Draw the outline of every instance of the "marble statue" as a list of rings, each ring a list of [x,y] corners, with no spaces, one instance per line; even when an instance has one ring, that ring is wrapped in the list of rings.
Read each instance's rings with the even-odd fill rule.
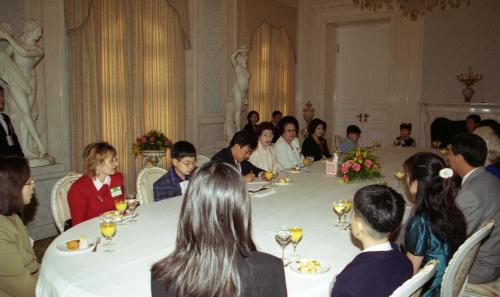
[[[231,61],[236,75],[236,79],[231,92],[230,100],[225,103],[225,135],[226,139],[230,139],[237,131],[241,130],[241,116],[248,104],[248,90],[250,74],[247,67],[248,53],[248,49],[243,45],[231,55]]]
[[[14,38],[11,30],[9,24],[2,24],[0,27],[0,38],[8,43],[8,47],[1,51],[0,56],[0,78],[6,82],[11,95],[7,99],[9,104],[10,114],[15,124],[21,145],[25,156],[31,159],[42,158],[48,157],[46,147],[41,141],[40,137],[36,129],[35,120],[38,116],[37,112],[33,112],[37,109],[36,94],[36,83],[35,68],[42,58],[44,54],[42,49],[37,46],[37,42],[40,38],[42,33],[42,29],[40,25],[34,21],[29,20],[24,23],[22,36],[18,39]]]

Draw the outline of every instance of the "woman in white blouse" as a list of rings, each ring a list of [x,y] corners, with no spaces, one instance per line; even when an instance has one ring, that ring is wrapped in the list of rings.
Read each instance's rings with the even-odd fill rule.
[[[274,145],[274,151],[276,159],[281,169],[288,169],[292,168],[296,166],[302,166],[303,158],[301,153],[299,140],[296,136],[299,129],[299,125],[297,119],[292,116],[285,116],[280,120],[279,125],[279,132],[281,135]]]
[[[275,172],[279,169],[278,164],[275,158],[273,149],[271,145],[272,145],[274,126],[271,122],[263,122],[258,125],[255,131],[255,134],[258,139],[258,145],[256,150],[250,155],[249,161],[254,165],[266,171],[271,171]]]

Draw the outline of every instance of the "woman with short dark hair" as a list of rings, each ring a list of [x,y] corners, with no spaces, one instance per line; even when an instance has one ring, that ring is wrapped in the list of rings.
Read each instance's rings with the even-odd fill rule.
[[[299,130],[299,124],[296,118],[292,116],[285,116],[280,120],[279,124],[279,128],[280,138],[276,142],[274,146],[274,150],[276,159],[281,169],[287,170],[296,166],[302,166],[303,156],[301,152],[300,144],[298,139],[297,134]]]
[[[258,143],[257,147],[250,156],[249,161],[256,166],[266,171],[273,171],[273,172],[278,170],[278,164],[276,160],[274,155],[274,151],[272,147],[272,142],[274,135],[274,125],[270,122],[261,122],[257,127],[256,132],[256,136],[258,140]]]
[[[205,164],[194,174],[184,198],[178,225],[176,247],[172,253],[151,268],[152,297],[185,297],[192,296],[203,297],[216,296],[220,297],[287,296],[283,264],[281,260],[268,254],[257,252],[251,234],[251,205],[246,184],[240,173],[233,167],[224,163],[209,162]]]
[[[308,137],[304,141],[302,147],[302,154],[307,157],[312,156],[315,162],[324,158],[331,158],[331,156],[327,143],[326,139],[324,137],[326,131],[327,125],[325,122],[318,118],[314,118],[309,124],[308,129]]]
[[[403,166],[407,174],[407,180],[409,191],[415,198],[415,204],[413,208],[413,215],[408,222],[405,235],[405,246],[408,257],[412,263],[415,273],[432,259],[438,260],[439,262],[436,274],[424,287],[421,296],[439,296],[442,278],[449,260],[466,238],[466,224],[464,216],[455,203],[455,193],[452,179],[453,171],[447,167],[443,159],[433,153],[421,152],[412,156],[405,161]]]
[[[29,165],[26,159],[18,157],[0,157],[0,296],[12,297],[25,296],[35,296],[35,288],[38,277],[39,266],[29,238],[27,229],[18,215],[22,213],[24,206],[30,203],[33,193],[34,182],[31,176]]]
[[[71,223],[73,226],[90,219],[96,217],[105,212],[115,210],[115,200],[124,198],[125,191],[124,186],[124,178],[122,174],[117,172],[118,162],[116,157],[117,153],[115,148],[107,142],[90,143],[84,150],[83,156],[84,166],[84,175],[74,182],[68,193],[68,201],[71,214]]]

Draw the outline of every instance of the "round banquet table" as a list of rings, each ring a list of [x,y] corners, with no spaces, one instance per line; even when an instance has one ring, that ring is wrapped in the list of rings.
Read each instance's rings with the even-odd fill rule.
[[[252,197],[252,233],[258,250],[281,257],[281,249],[274,239],[274,230],[276,225],[283,224],[303,227],[304,235],[297,247],[297,254],[303,257],[322,260],[330,265],[331,269],[326,273],[319,275],[305,275],[294,272],[289,267],[285,268],[288,296],[316,296],[321,297],[328,296],[332,280],[361,250],[359,242],[352,238],[349,231],[340,230],[333,226],[338,220],[332,209],[332,201],[340,199],[352,199],[355,191],[363,186],[383,180],[390,186],[396,186],[397,182],[394,177],[394,171],[402,167],[402,162],[409,156],[425,149],[413,148],[383,148],[374,152],[381,159],[383,179],[351,184],[341,184],[339,178],[325,175],[325,163],[321,161],[315,162],[310,168],[310,172],[294,173],[288,174],[293,184],[276,186],[276,193],[263,197]],[[44,256],[35,295],[41,297],[117,296],[124,297],[150,296],[150,268],[152,264],[166,256],[174,249],[178,219],[182,202],[182,196],[140,206],[136,211],[139,215],[136,223],[117,226],[117,233],[113,239],[115,253],[103,253],[101,244],[96,252],[78,253],[62,252],[55,247],[71,239],[77,239],[82,235],[93,241],[100,235],[99,226],[97,218],[81,223],[58,236],[49,247]],[[291,244],[286,247],[285,256],[292,254],[293,248]],[[396,189],[404,194],[402,188]]]

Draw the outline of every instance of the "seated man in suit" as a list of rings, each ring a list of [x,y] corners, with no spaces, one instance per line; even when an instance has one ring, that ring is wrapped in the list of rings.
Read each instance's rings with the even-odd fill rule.
[[[352,260],[336,278],[331,297],[358,296],[384,297],[388,296],[413,275],[413,267],[410,261],[398,248],[395,244],[389,242],[389,237],[401,224],[405,208],[405,202],[401,195],[391,188],[380,185],[371,185],[362,188],[356,192],[353,201],[353,213],[351,221],[351,231],[353,236],[361,241],[364,250]]]
[[[475,259],[468,278],[468,284],[484,284],[499,281],[500,273],[500,229],[498,224],[500,223],[500,183],[496,177],[485,170],[483,166],[485,162],[487,154],[487,146],[483,139],[474,134],[464,133],[456,136],[452,141],[450,148],[449,160],[451,167],[456,173],[462,177],[462,187],[456,198],[456,203],[463,213],[467,224],[467,233],[469,236],[473,233],[483,224],[490,220],[495,220],[495,226],[491,234],[482,244]]]
[[[5,114],[3,112],[5,104],[4,94],[4,90],[0,85],[0,113],[0,131],[0,156],[6,156],[13,155],[17,156],[22,157],[24,156],[19,142],[9,117]]]
[[[248,135],[243,131],[238,131],[233,137],[228,148],[223,149],[217,153],[212,157],[212,161],[219,162],[224,162],[236,167],[241,173],[247,183],[252,181],[263,172],[263,170],[253,165],[248,159],[253,151],[257,146],[257,139]]]

